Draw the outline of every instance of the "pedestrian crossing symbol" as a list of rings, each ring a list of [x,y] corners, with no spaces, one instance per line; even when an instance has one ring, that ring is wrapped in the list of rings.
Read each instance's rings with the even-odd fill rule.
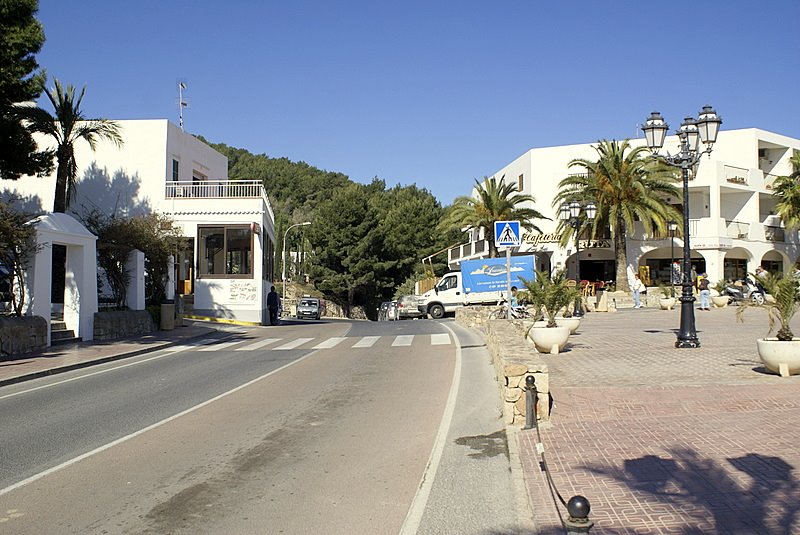
[[[504,247],[517,247],[521,245],[520,222],[518,221],[496,221],[494,224],[495,242],[497,246]]]

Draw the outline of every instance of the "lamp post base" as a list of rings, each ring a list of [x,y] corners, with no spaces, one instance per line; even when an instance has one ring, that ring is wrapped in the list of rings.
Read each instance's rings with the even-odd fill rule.
[[[699,348],[700,344],[699,340],[695,337],[694,339],[690,338],[686,339],[678,339],[675,343],[675,348]]]
[[[697,348],[701,346],[696,332],[694,312],[694,305],[695,299],[693,295],[687,291],[685,285],[683,294],[679,299],[681,302],[681,308],[680,327],[675,344],[675,348]]]

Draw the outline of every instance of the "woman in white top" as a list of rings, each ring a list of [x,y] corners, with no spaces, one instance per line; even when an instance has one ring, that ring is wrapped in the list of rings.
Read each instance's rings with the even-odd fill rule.
[[[635,274],[633,283],[631,287],[633,295],[634,304],[634,308],[641,308],[641,304],[640,297],[642,290],[644,290],[644,285],[640,278],[639,274]]]

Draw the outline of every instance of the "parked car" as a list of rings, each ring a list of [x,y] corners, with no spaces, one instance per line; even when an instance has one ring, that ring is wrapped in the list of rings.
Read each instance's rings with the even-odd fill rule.
[[[405,295],[407,296],[402,296],[396,301],[397,315],[398,319],[410,319],[423,317],[423,313],[418,308],[418,296],[414,295]]]
[[[299,301],[297,307],[297,318],[299,319],[306,318],[319,320],[321,316],[320,300],[318,298],[306,297],[302,297]]]
[[[393,321],[398,319],[396,301],[385,301],[387,302],[382,302],[378,310],[378,321]]]

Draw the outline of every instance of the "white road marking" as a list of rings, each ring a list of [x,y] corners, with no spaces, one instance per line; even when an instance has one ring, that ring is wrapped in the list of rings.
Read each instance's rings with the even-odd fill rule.
[[[346,339],[345,337],[332,337],[327,340],[315,346],[314,349],[328,349],[334,347]]]
[[[431,345],[450,345],[450,338],[449,334],[445,333],[431,334]]]
[[[214,351],[218,351],[242,343],[242,340],[229,341],[229,342],[212,344],[206,345],[197,351],[207,352]]]
[[[391,345],[394,347],[398,347],[402,346],[403,347],[411,345],[413,341],[414,335],[398,335],[395,339]]]
[[[400,535],[415,535],[418,530],[424,513],[447,440],[447,435],[451,426],[461,377],[462,357],[462,351],[460,343],[455,333],[446,324],[442,324],[451,334],[456,346],[456,354],[453,378],[442,418],[428,463],[422,477],[421,481],[400,531]]]
[[[357,343],[352,346],[354,348],[369,348],[373,346],[381,336],[366,336],[361,338]]]
[[[8,493],[79,462],[94,455],[102,452],[170,422],[195,411],[239,391],[287,368],[298,363],[315,354],[313,351],[261,376],[210,399],[151,425],[92,450],[32,476],[0,490],[0,496]]]
[[[281,340],[281,338],[269,338],[241,347],[237,348],[236,351],[256,350]]]
[[[170,356],[182,351],[196,349],[197,345],[194,344],[190,345],[180,345],[154,350],[160,354],[154,356],[132,362],[128,362],[115,366],[75,377],[54,382],[13,393],[0,396],[0,400],[9,398],[23,394],[40,390],[79,380],[132,366],[143,364],[151,361]],[[208,343],[212,340],[207,338],[204,342]]]
[[[277,347],[273,348],[273,350],[289,350],[294,349],[304,344],[313,340],[315,338],[299,338],[292,341]]]

